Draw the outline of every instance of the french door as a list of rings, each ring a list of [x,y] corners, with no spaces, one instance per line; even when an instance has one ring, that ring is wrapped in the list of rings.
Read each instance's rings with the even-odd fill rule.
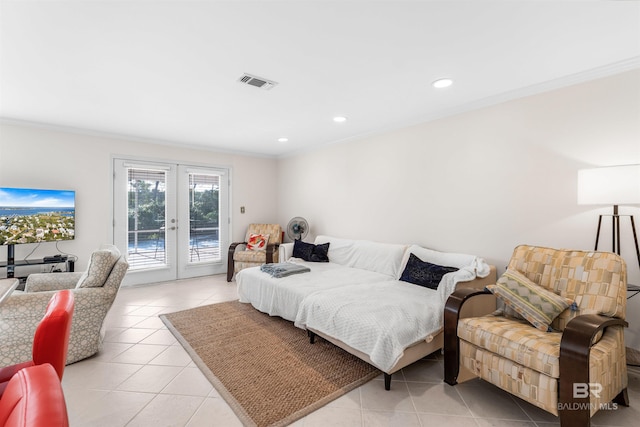
[[[150,162],[116,158],[114,162],[114,205],[113,224],[114,242],[123,253],[127,253],[130,268],[124,284],[148,283],[222,273],[226,272],[226,254],[224,250],[229,244],[229,169],[157,162]]]

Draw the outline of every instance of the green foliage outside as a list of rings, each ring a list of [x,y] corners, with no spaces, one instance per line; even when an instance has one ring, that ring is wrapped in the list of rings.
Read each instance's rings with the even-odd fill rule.
[[[130,231],[158,230],[165,225],[165,192],[155,183],[148,181],[138,180],[130,186],[130,190],[128,194],[128,222]],[[219,189],[208,189],[210,190],[196,191],[190,190],[190,219],[194,228],[205,228],[218,227]],[[141,233],[138,239],[154,239],[158,237],[157,233]]]

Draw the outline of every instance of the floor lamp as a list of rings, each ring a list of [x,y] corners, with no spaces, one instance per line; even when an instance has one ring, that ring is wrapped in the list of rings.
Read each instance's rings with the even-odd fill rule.
[[[636,165],[628,165],[578,170],[578,204],[589,205],[613,205],[613,211],[612,215],[599,215],[595,244],[595,250],[598,249],[602,220],[604,216],[612,218],[612,251],[620,255],[620,241],[621,225],[620,218],[629,218],[639,268],[640,266],[640,250],[635,223],[633,215],[620,215],[618,211],[618,205],[635,205],[640,204],[640,164]],[[640,288],[629,286],[630,290],[640,292]]]

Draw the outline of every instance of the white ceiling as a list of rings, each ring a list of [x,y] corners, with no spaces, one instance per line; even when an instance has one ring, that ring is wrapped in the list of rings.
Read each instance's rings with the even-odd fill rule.
[[[0,1],[0,118],[5,122],[21,122],[94,132],[165,143],[274,156],[279,156],[325,144],[402,127],[485,105],[630,69],[640,67],[640,2],[636,1],[313,1],[150,1]],[[236,82],[244,72],[276,81],[280,84],[267,91]],[[451,88],[435,90],[430,82],[443,76],[456,80]],[[336,114],[348,117],[346,123],[333,123]],[[288,143],[276,141],[287,136]]]

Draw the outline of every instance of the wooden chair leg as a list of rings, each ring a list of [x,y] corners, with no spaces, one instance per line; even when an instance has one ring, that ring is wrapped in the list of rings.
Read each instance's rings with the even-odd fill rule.
[[[613,400],[614,403],[628,407],[630,406],[627,388],[624,388]]]
[[[590,410],[588,406],[586,408],[582,407],[578,408],[562,408],[558,410],[560,421],[560,427],[590,427],[590,419],[591,421]]]

